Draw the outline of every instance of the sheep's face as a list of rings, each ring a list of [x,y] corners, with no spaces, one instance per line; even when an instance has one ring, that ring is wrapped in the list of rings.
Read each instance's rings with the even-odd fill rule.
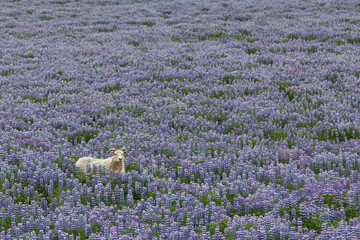
[[[113,158],[115,161],[120,162],[124,161],[124,155],[126,154],[126,150],[125,148],[121,148],[123,149],[112,151],[111,151],[113,154],[114,155]]]

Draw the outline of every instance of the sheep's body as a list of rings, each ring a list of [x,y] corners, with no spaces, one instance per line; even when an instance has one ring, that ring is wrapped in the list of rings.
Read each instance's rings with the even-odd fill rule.
[[[118,169],[120,168],[119,174],[120,173],[124,173],[125,171],[124,162],[120,163],[116,162],[113,162],[112,157],[104,159],[98,159],[90,157],[82,157],[84,158],[80,158],[76,163],[76,166],[79,167],[80,171],[85,172],[86,170],[86,165],[89,164],[90,164],[92,170],[94,165],[101,166],[105,166],[105,168],[114,172]]]
[[[99,159],[91,157],[87,157],[79,158],[77,162],[76,163],[76,167],[78,167],[80,171],[85,173],[86,171],[86,164],[90,164],[92,170],[94,165],[101,166],[106,166],[104,167],[112,172],[126,173],[125,172],[125,168],[124,163],[123,156],[125,153],[125,149],[121,149],[123,150],[113,150],[113,152],[114,156],[109,158],[103,159]],[[120,162],[118,159],[120,159],[121,158]]]

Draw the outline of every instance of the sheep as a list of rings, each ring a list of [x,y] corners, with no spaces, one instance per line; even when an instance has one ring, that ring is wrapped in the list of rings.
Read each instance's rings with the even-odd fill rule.
[[[126,148],[124,147],[119,150],[118,150],[114,148],[109,149],[108,153],[109,152],[113,154],[113,156],[105,159],[99,159],[91,157],[85,157],[79,158],[77,162],[76,163],[76,167],[78,167],[81,172],[86,173],[86,165],[90,163],[91,169],[92,169],[94,165],[101,166],[101,165],[106,167],[105,168],[114,173],[117,172],[121,173],[125,173],[124,158],[125,153],[126,155]]]

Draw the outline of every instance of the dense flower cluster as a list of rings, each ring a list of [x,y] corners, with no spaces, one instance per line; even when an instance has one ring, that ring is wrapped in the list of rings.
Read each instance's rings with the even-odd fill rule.
[[[360,31],[360,5],[358,0],[280,1],[227,0],[157,1],[105,0],[1,0],[0,16],[0,239],[243,239],[329,239],[336,236],[340,239],[360,239],[360,113]],[[83,175],[75,166],[76,159],[86,156],[106,158],[108,148],[128,148],[125,174],[111,174],[101,166]]]

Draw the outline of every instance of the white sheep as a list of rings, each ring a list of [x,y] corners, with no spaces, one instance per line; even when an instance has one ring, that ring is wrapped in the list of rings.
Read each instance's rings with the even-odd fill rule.
[[[79,158],[77,162],[76,163],[76,167],[80,167],[79,168],[80,171],[85,173],[86,171],[86,165],[90,163],[91,169],[92,169],[94,165],[101,166],[101,165],[106,167],[105,168],[114,173],[117,172],[121,173],[125,173],[124,158],[125,153],[126,155],[126,147],[125,149],[124,147],[119,150],[118,150],[114,148],[109,149],[108,153],[109,152],[113,154],[113,156],[109,158],[103,159],[99,159],[91,157],[85,157]]]

